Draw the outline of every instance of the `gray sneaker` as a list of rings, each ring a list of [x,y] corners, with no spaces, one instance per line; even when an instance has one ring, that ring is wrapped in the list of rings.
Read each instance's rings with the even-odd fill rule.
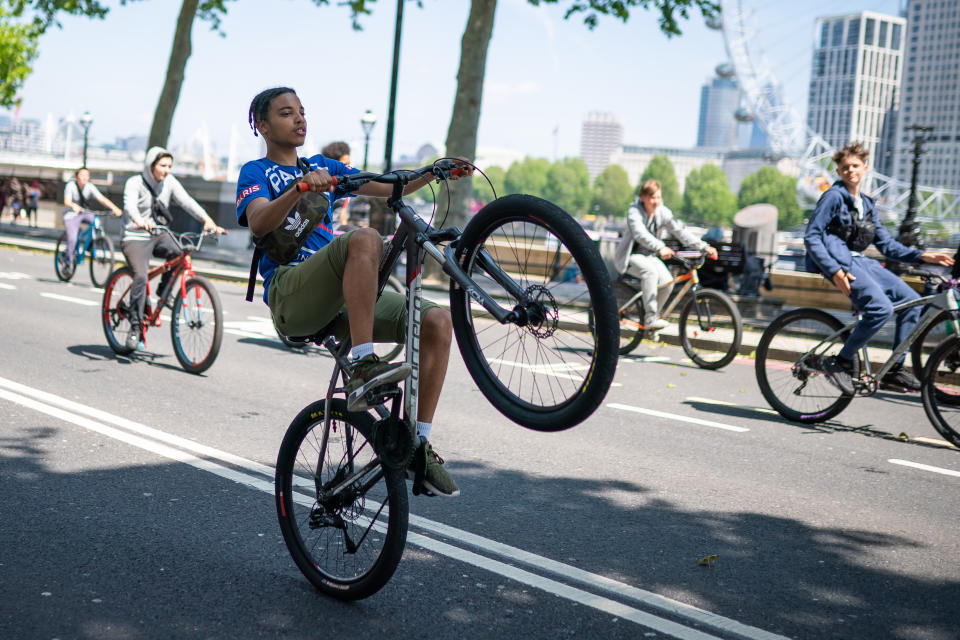
[[[444,460],[432,449],[432,445],[425,439],[421,439],[422,443],[415,453],[409,469],[406,476],[414,481],[413,490],[414,495],[436,496],[450,498],[460,496],[460,490],[450,474],[446,470],[444,466]]]
[[[371,354],[360,359],[353,364],[345,390],[347,394],[347,411],[359,411],[369,408],[365,396],[367,391],[377,387],[401,381],[410,375],[412,370],[410,366],[404,363],[396,363],[382,362],[377,355]]]
[[[132,327],[126,339],[125,344],[126,349],[132,351],[140,349],[142,350],[142,344],[140,341],[141,335],[141,331],[139,327]]]

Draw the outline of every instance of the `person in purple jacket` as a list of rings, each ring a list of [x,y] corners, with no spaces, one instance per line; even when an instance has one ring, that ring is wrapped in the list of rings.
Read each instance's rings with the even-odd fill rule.
[[[821,197],[808,223],[804,238],[807,270],[820,273],[850,299],[854,308],[861,313],[860,320],[845,342],[838,355],[828,357],[823,364],[826,377],[846,395],[853,395],[853,357],[892,316],[894,306],[918,298],[918,294],[898,276],[883,267],[877,260],[863,256],[862,251],[872,244],[886,257],[899,262],[915,264],[921,262],[948,266],[953,264],[953,258],[948,253],[925,251],[907,247],[894,239],[882,225],[873,199],[860,191],[861,183],[868,170],[867,160],[869,153],[860,143],[854,142],[837,151],[832,157],[840,178]],[[920,382],[904,366],[902,358],[880,382],[884,387],[903,390],[919,390]],[[895,343],[899,344],[917,324],[921,311],[919,305],[900,312],[896,320]]]

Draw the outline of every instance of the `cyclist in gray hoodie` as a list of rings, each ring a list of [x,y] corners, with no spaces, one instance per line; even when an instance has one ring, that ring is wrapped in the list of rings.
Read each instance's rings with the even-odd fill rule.
[[[147,151],[143,173],[128,178],[124,186],[122,251],[134,275],[131,291],[131,332],[127,339],[126,347],[130,349],[143,348],[141,327],[146,295],[147,276],[150,256],[168,260],[181,255],[179,247],[167,233],[155,234],[149,233],[159,224],[166,225],[170,223],[169,212],[170,203],[174,202],[190,215],[204,223],[204,231],[225,232],[186,191],[177,179],[170,174],[173,161],[172,153],[161,147],[153,147]],[[158,291],[163,289],[170,272],[162,278]]]

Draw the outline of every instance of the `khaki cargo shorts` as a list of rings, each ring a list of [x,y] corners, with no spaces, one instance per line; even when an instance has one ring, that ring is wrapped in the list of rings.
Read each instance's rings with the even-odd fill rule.
[[[329,244],[301,263],[277,267],[269,287],[268,304],[277,327],[286,336],[300,337],[314,334],[331,321],[341,309],[345,313],[334,325],[333,331],[338,340],[349,334],[349,324],[343,298],[342,281],[351,231],[337,237]],[[401,343],[405,342],[406,322],[406,294],[387,289],[382,293],[375,307],[373,336],[374,342]],[[437,305],[426,300],[422,300],[423,313]]]

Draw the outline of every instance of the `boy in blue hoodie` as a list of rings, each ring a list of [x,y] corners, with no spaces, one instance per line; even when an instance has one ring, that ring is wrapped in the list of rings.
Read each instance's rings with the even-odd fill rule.
[[[866,162],[869,152],[860,143],[854,142],[837,151],[832,157],[840,177],[821,197],[809,222],[804,238],[808,271],[821,273],[849,298],[861,317],[837,356],[830,356],[824,362],[824,370],[828,379],[847,395],[854,394],[852,358],[891,317],[894,306],[918,298],[918,294],[895,274],[886,269],[877,261],[861,254],[871,243],[886,257],[899,262],[915,264],[921,262],[948,266],[954,264],[950,254],[909,248],[894,239],[881,223],[873,200],[859,190],[868,169]],[[898,389],[919,390],[920,384],[916,377],[904,368],[902,358],[881,381],[884,386]],[[916,306],[900,312],[896,320],[895,343],[899,344],[912,330],[920,318],[921,308]]]

